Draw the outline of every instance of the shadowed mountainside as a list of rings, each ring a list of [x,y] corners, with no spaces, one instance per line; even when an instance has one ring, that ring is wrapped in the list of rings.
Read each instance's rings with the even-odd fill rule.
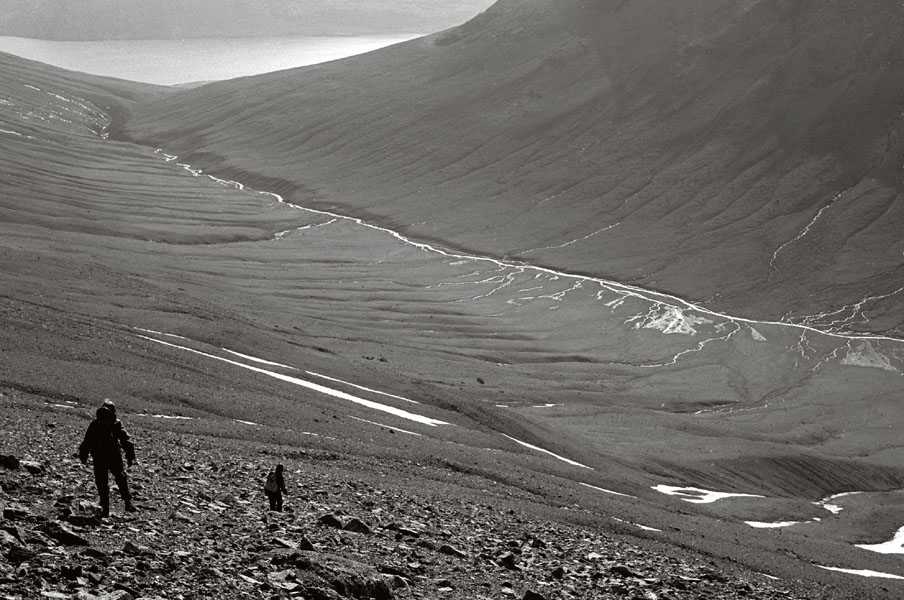
[[[462,27],[368,55],[318,66],[214,84],[142,106],[118,134],[157,143],[189,161],[263,187],[291,190],[296,200],[373,217],[413,237],[440,240],[450,246],[610,277],[709,302],[712,307],[752,316],[792,319],[821,327],[902,334],[902,166],[904,162],[904,72],[897,68],[904,51],[904,14],[898,2],[804,2],[695,0],[691,3],[542,1],[500,2]]]

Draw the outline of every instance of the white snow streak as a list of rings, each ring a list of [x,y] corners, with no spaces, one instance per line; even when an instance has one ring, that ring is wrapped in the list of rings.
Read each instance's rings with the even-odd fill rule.
[[[391,414],[400,418],[431,426],[448,425],[449,423],[389,406],[354,396],[350,394],[294,377],[270,371],[182,346],[159,340],[147,336],[139,335],[140,338],[159,344],[178,349],[230,364],[308,389],[334,397],[342,399],[379,411]]]
[[[870,578],[880,578],[887,579],[904,580],[904,577],[897,575],[869,570],[861,570],[837,568],[819,565],[814,565],[819,568],[830,571],[838,572]]]
[[[596,490],[607,494],[625,497],[636,499],[638,497],[630,495],[606,489],[595,486],[581,482],[577,482],[582,486]]]
[[[284,368],[292,370],[297,370],[296,368],[283,364],[266,360],[243,354],[230,350],[226,348],[220,348],[226,352],[247,360],[261,364],[265,364],[271,366],[275,366]]]
[[[580,242],[612,229],[620,225],[620,221],[616,223],[608,226],[584,236],[559,245],[537,248],[523,251],[518,254],[524,255],[545,250],[560,249]]]
[[[414,404],[421,404],[417,401],[400,396],[376,390],[328,376],[309,371],[305,371],[307,375],[320,378],[337,383],[340,383],[364,391],[392,398]]]
[[[384,428],[396,431],[410,435],[419,437],[423,437],[422,434],[391,426],[361,418],[351,416],[350,418],[355,420],[373,425]]]
[[[552,452],[516,439],[508,435],[502,434],[506,438],[518,444],[533,450],[546,454],[566,463],[582,468],[593,470],[592,468],[572,460],[553,453]]]
[[[784,249],[808,235],[812,228],[821,217],[825,211],[829,209],[835,202],[843,196],[845,192],[841,192],[834,197],[828,204],[819,210],[817,214],[813,218],[798,234],[795,238],[780,245],[778,249],[774,253],[769,263],[769,265],[772,270],[776,270],[775,263],[777,260],[779,255]]]

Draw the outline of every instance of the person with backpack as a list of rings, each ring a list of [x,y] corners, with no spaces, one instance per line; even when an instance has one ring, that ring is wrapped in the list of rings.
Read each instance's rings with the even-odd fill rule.
[[[277,464],[275,470],[268,474],[264,487],[264,490],[269,502],[270,510],[280,512],[283,510],[283,493],[288,494],[283,473],[284,469],[283,464]]]
[[[101,508],[100,517],[109,517],[110,511],[109,484],[109,474],[112,473],[118,487],[126,512],[133,512],[137,510],[132,503],[126,472],[123,466],[121,450],[125,452],[127,464],[131,467],[136,462],[134,445],[124,428],[122,422],[117,419],[113,401],[105,400],[102,406],[95,411],[96,418],[89,425],[79,449],[79,459],[86,466],[90,455],[92,459],[95,482],[99,496]]]

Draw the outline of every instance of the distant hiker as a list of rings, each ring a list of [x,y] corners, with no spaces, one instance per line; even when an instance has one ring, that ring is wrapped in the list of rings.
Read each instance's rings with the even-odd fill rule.
[[[102,517],[108,517],[110,507],[108,474],[112,472],[127,512],[135,512],[128,486],[127,476],[124,468],[120,449],[124,450],[128,466],[132,466],[135,461],[134,445],[122,424],[116,417],[115,406],[111,400],[105,400],[102,406],[96,410],[96,419],[90,423],[79,449],[79,457],[82,463],[87,465],[89,454],[93,461],[93,467],[96,485],[100,500]]]
[[[270,510],[282,512],[283,508],[283,493],[288,494],[286,487],[283,473],[284,469],[283,464],[278,464],[274,470],[268,474],[264,487],[264,491],[269,501]]]

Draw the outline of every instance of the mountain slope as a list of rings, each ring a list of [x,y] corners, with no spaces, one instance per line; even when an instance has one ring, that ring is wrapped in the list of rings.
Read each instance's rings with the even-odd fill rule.
[[[463,27],[365,56],[329,64],[211,85],[142,107],[119,134],[153,142],[221,173],[242,173],[295,190],[296,199],[377,218],[415,237],[440,240],[451,246],[623,279],[712,303],[715,308],[776,319],[788,315],[820,326],[901,333],[904,241],[899,234],[904,209],[900,172],[904,157],[904,73],[898,68],[904,45],[899,35],[904,19],[899,2],[805,2],[697,0],[679,5],[643,0],[595,2],[501,1]]]
[[[383,487],[433,490],[445,502],[464,485],[464,502],[486,502],[498,513],[497,497],[517,501],[515,520],[530,503],[543,521],[553,511],[586,527],[649,537],[654,546],[727,560],[767,576],[837,585],[836,598],[899,597],[896,590],[855,577],[860,568],[900,577],[898,559],[853,547],[886,542],[898,531],[904,498],[904,453],[899,442],[904,357],[898,341],[820,335],[802,327],[738,320],[641,289],[488,259],[448,254],[367,222],[289,205],[279,198],[202,172],[155,147],[119,141],[104,136],[109,119],[127,116],[135,101],[171,90],[85,77],[0,54],[0,244],[0,419],[2,454],[17,454],[26,446],[68,454],[79,426],[67,411],[90,411],[100,398],[114,396],[149,462],[179,467],[166,451],[186,438],[188,455],[198,435],[280,444],[291,461],[317,451],[328,467],[348,458]],[[18,478],[2,485],[13,516],[55,531],[51,507],[79,474],[70,462],[53,471],[43,494],[22,493]],[[165,469],[145,489],[152,508],[199,510],[170,497],[181,476]],[[154,514],[133,524],[161,535],[148,545],[158,552],[182,541],[183,527],[159,528]],[[493,553],[502,543],[483,537],[488,527],[505,533],[512,524],[495,516],[476,524],[478,545]],[[256,467],[216,474],[222,494]],[[118,549],[124,541],[105,527],[84,535]],[[29,528],[8,551],[18,560],[33,551]],[[19,569],[0,561],[0,585],[19,585]],[[243,545],[218,563],[228,567],[250,561]],[[39,555],[29,574],[63,575]],[[257,178],[256,183],[297,192],[292,181]],[[580,579],[605,597],[612,594],[582,568]],[[797,523],[782,530],[753,528],[749,521]],[[175,587],[191,586],[190,571],[179,573]],[[264,568],[242,572],[253,579],[271,574]],[[94,497],[86,478],[79,498]],[[92,558],[81,566],[94,574],[98,565]],[[543,580],[553,564],[538,562]],[[28,428],[18,425],[21,414],[31,415]],[[829,574],[822,566],[856,571]],[[249,504],[233,513],[241,520]]]

